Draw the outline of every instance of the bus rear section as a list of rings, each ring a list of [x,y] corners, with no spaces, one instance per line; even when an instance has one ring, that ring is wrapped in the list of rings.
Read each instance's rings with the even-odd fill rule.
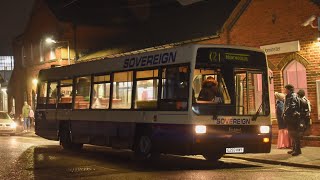
[[[212,159],[221,157],[223,154],[244,153],[269,153],[271,148],[271,128],[267,66],[265,56],[263,52],[242,49],[222,48],[198,48],[197,57],[193,73],[192,98],[192,120],[194,125],[194,133],[192,151],[195,154],[202,154],[207,158]]]

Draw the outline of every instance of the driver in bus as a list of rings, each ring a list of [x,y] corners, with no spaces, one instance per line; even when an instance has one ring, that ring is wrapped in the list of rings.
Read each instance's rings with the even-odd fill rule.
[[[210,76],[205,80],[203,81],[201,90],[197,99],[199,101],[210,101],[215,103],[219,103],[220,99],[221,101],[221,96],[219,92],[218,83],[215,79],[214,77]]]

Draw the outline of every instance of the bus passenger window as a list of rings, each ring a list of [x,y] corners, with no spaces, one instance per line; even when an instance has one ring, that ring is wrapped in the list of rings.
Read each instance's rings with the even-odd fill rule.
[[[158,90],[158,70],[148,70],[146,71],[138,71],[137,74],[137,85],[135,103],[135,108],[138,109],[153,109],[157,108]]]
[[[93,89],[91,109],[107,109],[109,108],[110,90],[110,75],[104,75],[102,76],[94,76],[94,84]]]
[[[132,95],[133,75],[133,71],[129,71],[127,72],[122,72],[114,73],[113,88],[112,105],[112,109],[130,109],[131,107]]]
[[[91,84],[91,77],[89,76],[85,76],[87,77],[80,77],[76,78],[76,82],[75,91],[76,89],[75,98],[74,109],[89,109],[90,94]]]
[[[72,89],[73,81],[72,79],[69,79],[65,80],[61,80],[60,83],[60,90],[59,95],[58,108],[63,109],[71,109],[72,105]]]
[[[179,67],[171,67],[162,69],[162,86],[161,95],[160,109],[165,110],[187,110],[188,105],[187,104],[188,100],[189,80],[189,71],[187,66],[183,66]]]
[[[40,108],[45,108],[46,101],[47,95],[47,84],[48,86],[47,82],[40,82],[38,86],[39,90],[39,93],[37,107]]]
[[[58,83],[56,82],[51,82],[49,85],[49,91],[48,102],[48,106],[46,107],[51,108],[56,108],[57,94],[57,87]]]

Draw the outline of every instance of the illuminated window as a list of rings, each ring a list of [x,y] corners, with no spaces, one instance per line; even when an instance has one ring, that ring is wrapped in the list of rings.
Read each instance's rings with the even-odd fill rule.
[[[60,88],[59,97],[58,108],[67,109],[71,109],[72,105],[72,93],[73,87],[72,89],[73,81],[72,79],[68,79],[66,80],[61,80],[60,83]]]
[[[94,82],[93,89],[91,109],[107,109],[109,108],[110,92],[110,85],[111,87],[110,79],[110,75],[105,75],[101,76],[94,76]]]
[[[147,71],[138,71],[137,74],[137,87],[136,91],[135,108],[140,109],[150,109],[157,108],[158,90],[158,70],[149,70]]]
[[[14,64],[13,60],[13,56],[0,56],[0,70],[13,70],[13,66]]]
[[[87,77],[80,77],[76,78],[75,95],[76,95],[75,98],[74,109],[88,109],[89,107],[90,97],[91,81],[91,77],[89,76],[85,76]]]
[[[42,106],[46,104],[47,90],[47,82],[40,82],[38,86],[39,89],[38,102],[37,104],[39,108],[44,108],[44,106]]]
[[[291,61],[293,62],[289,63],[283,71],[284,81],[284,85],[288,84],[292,84],[295,88],[296,91],[300,90],[298,89],[303,89],[305,92],[307,98],[307,84],[306,69],[302,64],[296,61]]]
[[[133,76],[133,72],[131,71],[127,72],[124,72],[114,73],[113,88],[113,94],[112,105],[112,109],[129,109],[131,108],[132,94]]]
[[[57,94],[57,89],[58,85],[57,87],[58,83],[56,82],[52,82],[49,84],[49,88],[48,92],[49,90],[48,95],[49,93],[48,98],[48,106],[46,107],[51,108],[56,108]]]

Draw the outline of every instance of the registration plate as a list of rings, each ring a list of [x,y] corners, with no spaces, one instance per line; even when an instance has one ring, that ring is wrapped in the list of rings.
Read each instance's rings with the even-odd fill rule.
[[[231,153],[229,154],[238,153],[244,153],[244,147],[237,147],[233,148],[226,148],[226,153]]]

